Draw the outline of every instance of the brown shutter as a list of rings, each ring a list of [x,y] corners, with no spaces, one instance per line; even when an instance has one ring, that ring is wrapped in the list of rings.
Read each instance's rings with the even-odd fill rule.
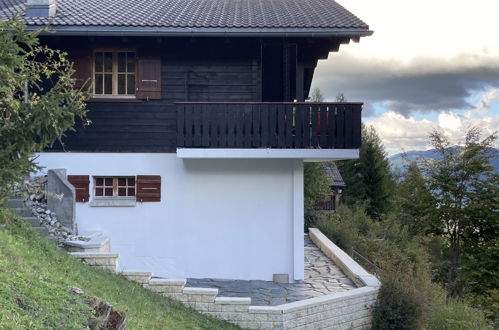
[[[138,53],[138,60],[136,90],[136,97],[140,99],[161,99],[161,60],[159,55],[143,54]]]
[[[87,175],[68,175],[67,178],[70,183],[75,187],[75,201],[78,202],[85,202],[89,200],[89,176]]]
[[[75,49],[69,52],[69,58],[73,63],[73,67],[75,71],[73,77],[75,80],[75,88],[84,90],[85,91],[89,91],[92,85],[92,71],[93,73],[92,64],[92,58],[91,53],[89,49]]]
[[[137,175],[137,185],[136,200],[142,202],[159,202],[161,199],[161,176],[157,175]]]

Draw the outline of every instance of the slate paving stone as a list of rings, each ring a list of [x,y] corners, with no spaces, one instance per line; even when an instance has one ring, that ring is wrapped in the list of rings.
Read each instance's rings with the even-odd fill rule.
[[[344,274],[338,266],[320,251],[320,249],[305,234],[304,254],[305,252],[305,280],[294,283],[276,283],[269,281],[252,281],[217,279],[187,279],[187,287],[194,287],[219,288],[219,296],[234,297],[251,297],[251,305],[259,305],[261,306],[270,305],[274,306],[320,296],[331,293],[347,291],[356,288],[355,284]]]

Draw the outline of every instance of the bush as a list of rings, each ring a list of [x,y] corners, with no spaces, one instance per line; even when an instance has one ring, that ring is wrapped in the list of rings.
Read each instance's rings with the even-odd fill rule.
[[[486,318],[484,312],[469,306],[463,302],[455,300],[451,300],[446,303],[444,302],[435,306],[430,316],[428,327],[429,330],[480,330],[495,329]]]

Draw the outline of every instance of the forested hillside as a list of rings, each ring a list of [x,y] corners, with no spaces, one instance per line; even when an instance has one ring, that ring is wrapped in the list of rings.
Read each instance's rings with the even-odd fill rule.
[[[497,157],[492,151],[497,136],[483,136],[479,130],[473,128],[464,133],[460,147],[453,146],[439,131],[432,132],[428,138],[434,148],[419,159],[409,158],[405,172],[393,171],[382,142],[373,127],[364,127],[360,159],[336,162],[346,184],[343,193],[339,210],[335,213],[315,210],[313,206],[324,196],[324,187],[316,183],[322,178],[321,167],[314,164],[306,164],[305,179],[307,206],[307,225],[317,227],[362,264],[381,278],[382,285],[373,322],[373,329],[491,329],[498,325],[499,308],[499,175],[492,165]]]

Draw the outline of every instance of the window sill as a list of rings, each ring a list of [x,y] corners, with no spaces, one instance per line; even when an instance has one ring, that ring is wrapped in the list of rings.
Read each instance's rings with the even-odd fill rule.
[[[143,100],[134,98],[126,97],[121,98],[119,97],[90,97],[87,101],[87,102],[98,103],[102,102],[109,103],[113,102],[114,103],[138,103],[143,102]]]
[[[134,199],[95,199],[91,201],[89,205],[92,207],[135,207],[136,205],[136,200]]]

